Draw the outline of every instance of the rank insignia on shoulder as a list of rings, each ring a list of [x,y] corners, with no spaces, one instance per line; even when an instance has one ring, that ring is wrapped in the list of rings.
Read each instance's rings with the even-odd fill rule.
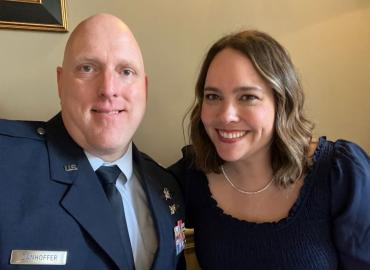
[[[181,219],[179,220],[178,220],[174,229],[175,238],[176,250],[177,255],[181,253],[184,250],[185,246],[186,239],[185,238],[185,224]]]
[[[169,192],[168,188],[165,187],[163,190],[164,198],[165,196],[166,201],[169,200],[173,199],[172,198],[170,191]]]
[[[77,171],[78,169],[78,168],[77,164],[68,164],[64,166],[65,171],[69,172],[70,171]]]

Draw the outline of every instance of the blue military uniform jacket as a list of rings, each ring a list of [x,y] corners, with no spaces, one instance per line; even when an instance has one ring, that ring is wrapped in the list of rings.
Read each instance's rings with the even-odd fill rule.
[[[60,114],[48,122],[14,121],[0,120],[0,269],[56,269],[81,270],[128,269],[124,250],[128,248],[121,243],[109,203],[100,184],[83,151],[70,137],[64,127]],[[181,194],[175,180],[161,167],[134,147],[133,152],[134,162],[147,197],[157,234],[158,246],[151,270],[168,270],[182,268],[182,262],[178,264],[180,256],[176,250],[174,229],[183,219],[184,211]],[[29,254],[37,250],[50,251],[53,256],[57,250],[68,256],[65,265],[52,265],[53,257],[33,257]],[[23,258],[25,263],[28,259],[37,264],[45,261],[49,266],[16,265],[10,264],[12,251],[14,256],[17,250],[27,250],[29,258]]]

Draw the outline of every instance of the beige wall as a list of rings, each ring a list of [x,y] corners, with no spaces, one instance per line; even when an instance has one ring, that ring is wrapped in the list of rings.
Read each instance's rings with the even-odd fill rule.
[[[98,12],[110,12],[124,19],[133,29],[142,48],[150,81],[150,91],[148,108],[145,120],[135,138],[136,143],[144,150],[167,166],[180,156],[180,148],[184,143],[181,127],[182,116],[192,100],[194,82],[203,56],[209,46],[223,34],[243,28],[254,28],[268,32],[287,47],[302,76],[307,98],[307,111],[316,124],[316,135],[324,134],[333,139],[340,137],[357,142],[370,152],[370,13],[370,0],[258,0],[236,0],[232,1],[216,0],[191,0],[185,1],[163,0],[158,1],[146,0],[110,0],[106,1],[96,0],[83,1],[67,0],[70,30],[82,19]],[[63,49],[68,34],[8,30],[0,30],[0,117],[16,119],[38,119],[47,120],[60,109],[56,89],[55,68],[61,61]]]

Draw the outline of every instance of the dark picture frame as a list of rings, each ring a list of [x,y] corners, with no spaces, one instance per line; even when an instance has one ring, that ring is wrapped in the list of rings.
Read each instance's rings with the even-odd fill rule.
[[[66,0],[0,0],[0,28],[20,29],[29,30],[64,32],[68,31],[67,21]]]

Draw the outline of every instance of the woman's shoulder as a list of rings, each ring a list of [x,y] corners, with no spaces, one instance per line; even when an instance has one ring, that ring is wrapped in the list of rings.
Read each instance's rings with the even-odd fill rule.
[[[370,204],[370,159],[367,153],[356,143],[341,139],[334,141],[327,140],[325,137],[321,137],[319,141],[313,157],[314,167],[317,171],[316,175],[323,179],[328,177],[331,193],[332,211],[333,217],[339,214],[346,209],[356,212],[366,204]]]
[[[182,154],[182,157],[177,161],[175,163],[168,167],[168,170],[183,184],[185,183],[189,184],[189,181],[198,180],[196,179],[202,178],[204,177],[204,173],[197,168],[195,162],[195,156],[192,145],[186,145],[188,146],[184,146],[181,150]]]
[[[370,182],[370,159],[368,155],[365,150],[355,143],[345,140],[340,139],[332,143],[333,147],[332,165],[332,170],[337,176],[336,178],[340,180],[344,178],[359,182],[364,181]]]
[[[368,209],[370,204],[370,159],[365,150],[355,143],[344,140],[339,140],[332,142],[322,139],[323,150],[323,155],[331,156],[330,176],[331,198],[331,215],[333,219],[333,232],[334,240],[340,256],[341,263],[349,269],[356,265],[355,269],[370,269],[370,259],[369,255],[370,249],[370,213]]]
[[[367,153],[358,145],[356,143],[341,139],[334,141],[327,140],[326,137],[321,137],[318,142],[312,158],[313,164],[312,166],[315,176],[321,179],[328,179],[330,187],[332,200],[332,210],[336,212],[340,211],[348,204],[349,200],[362,201],[368,196],[370,201],[370,159]]]
[[[326,160],[329,162],[331,170],[336,172],[343,176],[354,174],[364,174],[369,177],[370,163],[370,159],[368,155],[365,150],[358,145],[356,143],[341,139],[334,141],[327,140],[326,137],[322,137],[317,141],[317,146],[313,154],[313,163],[320,163]]]
[[[354,166],[361,166],[366,165],[368,166],[370,161],[369,157],[365,150],[358,145],[356,143],[345,140],[339,139],[341,140],[338,140],[333,143],[334,151],[334,159],[338,161],[339,164],[344,162],[347,164],[351,164]]]
[[[188,170],[195,169],[194,155],[193,148],[191,145],[186,145],[181,149],[182,155],[182,157],[174,163],[168,167],[169,170],[177,175],[183,173]]]

